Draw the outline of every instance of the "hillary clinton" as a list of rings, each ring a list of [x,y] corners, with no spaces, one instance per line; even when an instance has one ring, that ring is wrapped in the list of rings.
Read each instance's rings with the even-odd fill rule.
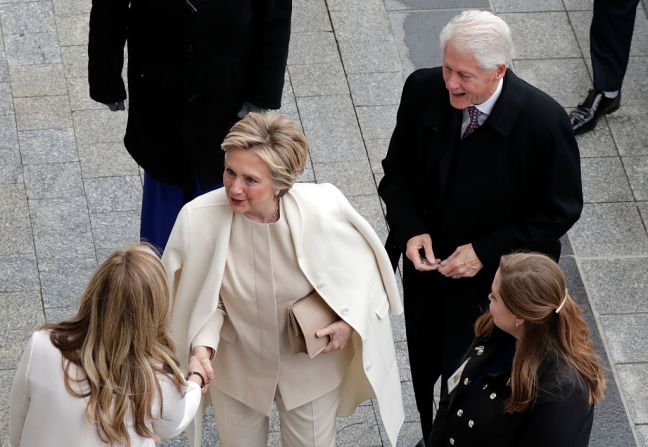
[[[307,162],[307,141],[296,125],[277,113],[251,113],[232,127],[221,148],[225,151],[224,188],[202,195],[182,208],[163,256],[174,300],[172,327],[182,361],[196,354],[207,370],[211,388],[204,400],[212,399],[221,446],[263,446],[267,445],[268,419],[274,401],[279,413],[283,446],[335,446],[335,415],[350,415],[362,401],[376,396],[389,439],[394,445],[404,418],[400,384],[389,315],[401,313],[402,306],[389,260],[373,228],[355,211],[338,189],[329,184],[294,184]],[[310,360],[306,354],[293,352],[287,334],[288,307],[314,289],[340,319],[316,332],[318,337],[330,337],[324,352]],[[201,444],[201,420],[199,416],[190,435],[195,446]]]

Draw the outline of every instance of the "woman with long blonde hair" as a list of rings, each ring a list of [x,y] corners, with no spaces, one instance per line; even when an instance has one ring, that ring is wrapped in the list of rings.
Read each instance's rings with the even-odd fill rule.
[[[476,321],[475,328],[476,338],[455,374],[448,380],[449,394],[440,404],[429,442],[429,446],[464,445],[586,447],[592,426],[594,405],[602,400],[606,383],[598,356],[594,352],[588,333],[588,326],[577,303],[570,296],[566,288],[564,273],[553,260],[544,255],[532,253],[518,253],[503,256],[493,282],[489,310]]]
[[[174,437],[191,421],[199,405],[204,372],[195,358],[191,360],[189,380],[185,381],[174,353],[174,345],[168,333],[168,322],[170,310],[169,293],[163,268],[158,256],[148,245],[139,244],[114,252],[94,273],[82,297],[78,313],[70,319],[56,324],[48,324],[33,334],[16,373],[11,395],[10,424],[10,441],[12,446],[72,445],[89,446],[153,446],[159,437]]]

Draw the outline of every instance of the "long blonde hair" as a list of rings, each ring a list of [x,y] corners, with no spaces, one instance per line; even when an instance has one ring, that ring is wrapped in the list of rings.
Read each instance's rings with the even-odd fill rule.
[[[554,261],[545,255],[533,253],[517,253],[502,257],[499,266],[499,293],[503,303],[516,317],[524,320],[521,333],[517,341],[511,376],[511,397],[505,408],[510,412],[522,412],[533,404],[538,392],[539,369],[547,359],[561,360],[574,371],[589,390],[589,404],[602,401],[606,384],[599,359],[593,349],[588,335],[589,329],[580,309],[566,290],[564,272]],[[476,336],[490,335],[494,327],[493,316],[488,312],[478,319],[475,326]]]
[[[106,443],[131,446],[126,418],[130,411],[135,432],[140,436],[157,439],[145,423],[152,418],[154,397],[158,395],[162,415],[162,394],[156,374],[166,374],[180,391],[185,384],[174,353],[174,346],[168,331],[168,321],[170,310],[170,298],[163,267],[155,250],[143,243],[116,251],[105,260],[92,276],[82,297],[78,314],[69,320],[44,326],[50,333],[51,342],[62,352],[65,384],[67,391],[77,398],[89,397],[86,412],[87,421],[96,426],[99,437]],[[70,371],[73,363],[85,373],[79,378]]]

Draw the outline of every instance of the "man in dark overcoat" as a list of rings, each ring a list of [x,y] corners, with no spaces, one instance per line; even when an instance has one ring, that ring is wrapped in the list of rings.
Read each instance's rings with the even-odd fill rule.
[[[406,328],[413,385],[424,437],[430,434],[433,412],[433,387],[440,375],[442,392],[446,391],[446,382],[473,338],[473,322],[488,306],[487,296],[501,255],[520,250],[544,252],[556,259],[560,256],[560,238],[578,219],[583,206],[578,149],[568,117],[560,105],[547,95],[519,78],[508,68],[512,57],[512,41],[509,28],[501,19],[488,12],[468,11],[454,18],[442,31],[443,67],[416,70],[405,82],[395,128],[383,166],[384,176],[378,190],[386,205],[386,216],[390,229],[387,246],[395,262],[403,252],[403,280]]]
[[[223,156],[220,145],[230,127],[249,110],[280,108],[288,50],[292,4],[288,0],[93,0],[90,18],[89,50],[89,82],[91,99],[108,105],[114,110],[122,109],[126,93],[122,76],[124,45],[128,41],[128,72],[129,112],[124,143],[130,154],[145,171],[141,237],[163,249],[180,207],[196,196],[222,184]]]

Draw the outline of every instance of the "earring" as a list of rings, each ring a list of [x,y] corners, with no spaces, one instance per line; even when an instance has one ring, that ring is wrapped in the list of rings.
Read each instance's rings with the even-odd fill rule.
[[[518,328],[519,328],[520,324],[520,321],[519,320],[515,320],[515,327]]]
[[[275,190],[274,193],[275,196],[278,196],[279,194],[279,190]]]

